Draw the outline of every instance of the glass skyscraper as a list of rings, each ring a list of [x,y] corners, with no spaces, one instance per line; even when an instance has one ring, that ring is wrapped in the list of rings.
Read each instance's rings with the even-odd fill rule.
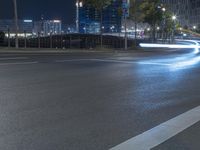
[[[84,6],[79,8],[79,31],[82,33],[96,33],[100,32],[100,23],[101,19],[100,12],[98,11],[94,8],[90,6],[85,5]],[[113,2],[109,6],[104,9],[103,10],[103,14],[102,19],[103,17],[102,28],[104,29],[102,29],[104,33],[116,32],[120,32],[121,30],[121,17],[120,10],[122,3],[122,1],[120,0],[113,0]]]

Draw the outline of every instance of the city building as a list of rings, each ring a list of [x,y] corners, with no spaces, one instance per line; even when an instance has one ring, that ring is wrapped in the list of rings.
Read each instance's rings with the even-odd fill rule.
[[[26,34],[26,36],[31,36],[33,31],[33,21],[31,20],[18,20],[18,35],[21,36],[25,36],[25,32]],[[16,36],[15,35],[16,28],[15,26],[15,22],[16,21],[12,20],[6,19],[8,20],[0,20],[0,31],[4,32],[5,34],[6,32],[6,36],[8,36],[8,32],[10,37]]]
[[[78,12],[78,17],[77,15],[79,26],[79,32],[82,33],[98,33],[100,32],[100,28],[101,16],[99,11],[92,7],[87,5],[81,4],[82,5],[77,5],[78,9],[77,14]],[[102,17],[102,30],[104,33],[115,32],[120,32],[121,30],[121,16],[119,10],[120,7],[121,9],[122,1],[120,0],[113,0],[113,2],[107,7],[103,10]]]
[[[43,36],[47,36],[51,34],[55,35],[56,34],[61,34],[62,32],[62,24],[61,20],[44,20],[40,21],[24,20],[18,20],[18,36],[29,36],[41,34],[39,35]],[[15,22],[16,21],[7,19],[8,20],[0,20],[0,31],[4,32],[6,35],[7,36],[14,37],[15,35],[16,30],[15,23]]]
[[[200,27],[200,0],[189,0],[190,2],[190,22],[193,27],[197,26]]]
[[[35,21],[34,23],[34,27],[33,31],[34,35],[36,35],[40,34],[42,36],[47,36],[51,34],[53,35],[57,34],[61,34],[62,32],[62,21],[60,20],[42,20],[40,21]]]

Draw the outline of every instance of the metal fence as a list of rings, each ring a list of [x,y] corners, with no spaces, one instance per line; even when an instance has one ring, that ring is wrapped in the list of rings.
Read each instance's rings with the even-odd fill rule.
[[[82,49],[95,48],[100,47],[101,43],[101,39],[100,35],[86,34],[65,34],[61,35],[53,35],[42,37],[44,36],[26,37],[19,37],[19,47],[24,48],[51,48],[66,49],[75,48]],[[104,35],[103,38],[103,46],[107,48],[113,48],[120,49],[124,48],[125,43],[123,37],[118,37],[114,36]],[[0,46],[9,47],[15,47],[15,38],[9,38],[4,36],[4,39],[2,36],[0,39]],[[128,42],[128,47],[132,47],[135,43],[134,41],[129,39]]]

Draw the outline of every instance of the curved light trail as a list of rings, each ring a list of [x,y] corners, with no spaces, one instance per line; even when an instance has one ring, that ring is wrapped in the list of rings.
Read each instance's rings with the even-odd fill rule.
[[[166,66],[170,67],[170,69],[174,70],[186,68],[193,66],[199,63],[200,63],[200,57],[198,54],[200,53],[199,48],[200,50],[200,41],[196,40],[177,40],[175,41],[179,44],[157,44],[141,43],[140,45],[141,47],[150,48],[162,48],[179,49],[193,49],[195,50],[190,53],[186,54],[183,54],[177,57],[169,58],[159,59],[153,60],[149,60],[148,63],[151,64],[160,62],[162,65],[162,62],[164,67],[166,63],[167,64]],[[147,63],[146,61],[144,64]]]

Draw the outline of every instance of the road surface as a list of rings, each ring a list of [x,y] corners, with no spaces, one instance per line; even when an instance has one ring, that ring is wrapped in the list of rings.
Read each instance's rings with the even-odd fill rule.
[[[0,150],[106,150],[111,149],[116,150],[124,144],[126,148],[122,150],[140,150],[144,149],[163,150],[199,150],[200,146],[199,140],[200,136],[199,108],[200,104],[200,55],[192,53],[192,50],[182,50],[171,52],[152,52],[124,53],[85,53],[47,54],[37,53],[33,54],[1,53],[0,56]],[[162,125],[163,123],[176,124],[171,126]],[[127,144],[133,144],[135,142],[134,147],[130,148]],[[137,142],[138,137],[142,142]]]

